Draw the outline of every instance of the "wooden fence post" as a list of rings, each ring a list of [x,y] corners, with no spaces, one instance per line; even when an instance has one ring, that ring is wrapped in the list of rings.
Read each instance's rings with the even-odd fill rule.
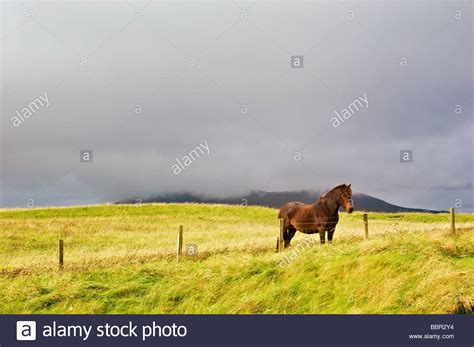
[[[59,242],[59,269],[61,270],[63,269],[64,259],[64,244],[62,239],[60,239]]]
[[[182,255],[183,241],[183,226],[181,225],[180,224],[177,239],[177,259],[178,263],[181,255]]]
[[[365,229],[365,239],[368,239],[368,217],[367,213],[364,213],[363,216],[364,225]]]
[[[280,224],[278,242],[278,251],[281,252],[283,251],[284,247],[284,221],[281,217],[280,220]]]
[[[451,224],[451,231],[454,235],[455,233],[455,210],[454,208],[450,208]]]

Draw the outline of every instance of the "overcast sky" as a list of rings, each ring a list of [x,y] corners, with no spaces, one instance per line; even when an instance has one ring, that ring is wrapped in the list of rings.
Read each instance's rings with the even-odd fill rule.
[[[342,183],[352,183],[353,190],[408,207],[445,209],[459,203],[464,211],[473,211],[472,28],[471,2],[269,2],[186,2],[120,3],[2,2],[2,71],[1,174],[3,207],[26,206],[31,198],[36,206],[98,203],[182,191],[224,196],[259,190],[273,191],[327,188]],[[199,153],[186,167],[182,158],[205,142],[209,148]],[[412,163],[400,163],[400,150],[412,150]],[[80,150],[93,150],[92,162],[80,162]],[[292,56],[303,56],[302,67],[291,67]],[[335,112],[346,115],[335,128]],[[17,112],[30,118],[15,119]],[[36,102],[41,96],[48,101]]]

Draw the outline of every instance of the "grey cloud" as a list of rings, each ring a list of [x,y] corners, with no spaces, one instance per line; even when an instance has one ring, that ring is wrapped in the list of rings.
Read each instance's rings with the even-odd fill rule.
[[[26,6],[3,2],[2,124],[1,135],[2,206],[22,206],[32,197],[38,205],[96,203],[169,192],[188,191],[222,196],[260,189],[272,191],[283,190],[319,189],[351,181],[355,190],[406,206],[441,209],[452,206],[455,199],[462,199],[466,210],[474,210],[472,191],[472,42],[470,9],[467,2],[414,3],[404,1],[384,3],[364,2],[276,2],[254,3],[152,2],[143,9],[143,18],[134,20],[139,3],[35,3],[35,19],[24,23]],[[199,159],[178,177],[170,170],[174,160],[207,139],[212,153]],[[46,92],[50,102],[49,108],[38,112],[16,129],[9,120],[16,110]],[[335,112],[366,92],[370,107],[358,111],[338,128],[333,128],[330,121]],[[85,164],[78,161],[81,148],[94,150],[94,162]],[[399,150],[413,149],[414,163],[400,164]],[[304,55],[304,69],[290,69],[290,55]],[[453,18],[457,9],[464,11],[462,21]],[[240,7],[248,10],[248,18],[242,21]],[[463,114],[454,113],[457,104],[462,104]],[[197,67],[187,66],[190,58],[196,59]],[[301,152],[302,161],[294,161],[295,152]],[[87,57],[87,67],[80,66],[81,58]],[[407,58],[407,67],[400,67],[401,58]],[[346,18],[352,10],[356,19]],[[143,113],[134,113],[138,104]],[[249,112],[241,114],[243,104]]]

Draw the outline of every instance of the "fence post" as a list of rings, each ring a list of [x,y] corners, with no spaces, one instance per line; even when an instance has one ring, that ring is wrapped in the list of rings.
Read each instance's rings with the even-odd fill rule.
[[[183,225],[180,225],[179,228],[177,239],[177,260],[179,263],[180,256],[182,255],[183,241]]]
[[[284,220],[281,218],[279,219],[280,221],[279,235],[278,242],[278,251],[281,252],[283,251],[284,247]]]
[[[63,269],[64,259],[64,246],[63,241],[61,238],[59,241],[59,269],[61,270]]]
[[[365,229],[365,239],[368,239],[368,217],[367,213],[364,213],[363,216],[364,225]]]
[[[450,208],[451,224],[451,231],[454,235],[455,233],[455,210],[454,208]]]

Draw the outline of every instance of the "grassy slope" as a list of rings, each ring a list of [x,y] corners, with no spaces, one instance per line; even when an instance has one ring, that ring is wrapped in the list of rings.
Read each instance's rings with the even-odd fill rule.
[[[440,313],[462,311],[462,307],[471,308],[474,302],[474,215],[457,215],[460,229],[456,237],[449,235],[448,215],[411,214],[369,214],[371,240],[362,240],[363,228],[360,214],[341,214],[342,219],[335,234],[336,244],[323,246],[309,244],[301,233],[295,237],[293,247],[282,255],[273,252],[278,227],[275,210],[263,208],[189,204],[155,204],[139,206],[116,206],[0,211],[0,313],[408,313]],[[187,259],[177,264],[173,255],[178,224],[185,225],[185,242],[198,244],[200,257]],[[56,271],[57,240],[61,235],[66,244],[65,271]]]

